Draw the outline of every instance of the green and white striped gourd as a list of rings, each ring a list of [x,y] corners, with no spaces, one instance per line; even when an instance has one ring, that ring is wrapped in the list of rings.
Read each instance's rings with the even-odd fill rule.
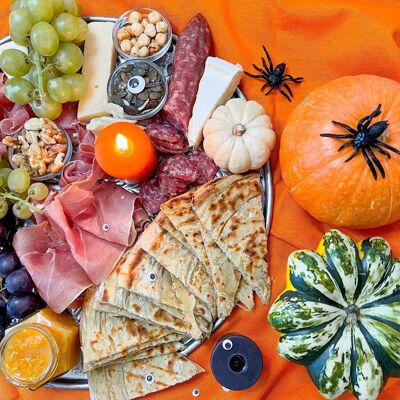
[[[278,353],[285,358],[305,366],[322,396],[328,399],[335,399],[349,389],[360,400],[375,400],[383,388],[389,376],[400,377],[400,260],[392,258],[390,245],[383,239],[375,237],[356,243],[349,237],[337,230],[331,230],[324,235],[316,251],[300,250],[290,254],[288,262],[288,286],[271,307],[268,317],[270,324],[282,334],[278,346]]]

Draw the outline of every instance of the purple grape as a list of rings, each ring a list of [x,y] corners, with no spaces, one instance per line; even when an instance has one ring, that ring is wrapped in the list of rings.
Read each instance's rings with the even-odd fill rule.
[[[24,318],[36,311],[38,308],[38,297],[33,293],[22,295],[15,295],[11,298],[7,304],[7,314],[10,319],[19,319]]]
[[[7,318],[6,314],[0,314],[0,328],[6,328],[7,322]]]
[[[0,327],[0,341],[4,338],[5,334],[5,329],[2,327]]]
[[[0,314],[4,314],[6,311],[6,301],[2,298],[0,298]],[[2,292],[1,294],[3,294]]]
[[[3,223],[0,223],[0,242],[3,243],[7,241],[9,235],[9,231],[8,230]]]
[[[9,274],[6,279],[5,282],[6,289],[12,294],[22,294],[31,292],[35,286],[33,281],[29,273],[24,267],[20,269],[15,271]]]
[[[3,252],[1,253],[0,254],[0,276],[4,278],[5,278],[12,272],[22,267],[21,266],[21,265],[17,255],[13,252]]]

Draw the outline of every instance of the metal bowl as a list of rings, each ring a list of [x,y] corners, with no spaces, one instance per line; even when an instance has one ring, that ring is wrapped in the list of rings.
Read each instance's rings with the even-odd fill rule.
[[[168,50],[171,44],[172,40],[172,29],[170,23],[166,17],[162,14],[156,10],[149,8],[136,8],[129,10],[120,16],[115,23],[113,29],[113,39],[114,45],[116,49],[120,56],[124,59],[131,59],[136,60],[147,61],[152,62],[162,57]],[[166,43],[162,46],[160,50],[150,55],[145,57],[133,56],[122,51],[119,40],[118,41],[117,36],[118,30],[130,24],[127,21],[127,20],[131,12],[135,12],[133,11],[137,11],[144,15],[155,11],[162,15],[163,20],[167,23],[168,27],[167,34],[167,39]]]
[[[162,70],[154,63],[146,61],[141,59],[139,60],[128,60],[119,65],[114,71],[108,81],[107,89],[108,93],[108,99],[110,103],[117,104],[114,99],[115,94],[113,94],[113,87],[118,77],[125,68],[131,66],[138,69],[145,66],[155,69],[157,73],[161,79],[161,84],[164,89],[164,94],[156,107],[150,110],[141,114],[131,114],[127,112],[127,105],[125,108],[123,105],[119,104],[124,109],[125,117],[126,119],[135,120],[142,120],[147,119],[153,116],[159,112],[162,108],[167,100],[168,90],[168,86],[167,81]],[[129,83],[132,79],[137,78],[141,78],[144,84],[144,80],[140,77],[132,77],[127,84],[127,88],[123,90],[128,94],[130,90],[129,87]],[[146,90],[147,84],[145,85],[141,91]],[[140,95],[140,92],[136,93]]]
[[[65,130],[56,124],[55,124],[60,132],[65,136],[67,143],[67,151],[63,161],[64,165],[68,163],[71,159],[73,151],[73,148],[71,140]],[[31,176],[31,181],[52,181],[61,174],[61,171],[57,173],[48,173],[38,176]],[[18,169],[18,167],[12,160],[12,155],[16,154],[14,148],[8,147],[8,154],[9,162],[12,169]],[[19,137],[22,133],[23,127],[20,131],[15,134],[14,137]]]

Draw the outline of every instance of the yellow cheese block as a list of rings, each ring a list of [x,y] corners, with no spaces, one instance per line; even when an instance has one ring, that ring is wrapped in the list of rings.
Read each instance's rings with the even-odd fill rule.
[[[108,102],[107,89],[108,80],[115,66],[116,58],[116,54],[112,37],[113,23],[109,22],[93,22],[88,24],[88,35],[85,42],[84,53],[84,60],[82,69],[82,73],[87,83],[88,87],[85,97],[80,100],[78,108],[78,119],[84,123],[94,118],[104,116],[111,115],[107,106]]]

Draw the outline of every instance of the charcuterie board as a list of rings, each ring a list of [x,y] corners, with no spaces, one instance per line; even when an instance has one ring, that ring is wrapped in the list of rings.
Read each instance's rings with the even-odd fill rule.
[[[59,377],[46,385],[50,388],[60,389],[83,390],[88,389],[88,383],[86,374],[82,370],[81,365],[79,365],[67,373]],[[261,171],[261,180],[264,193],[263,201],[263,205],[266,224],[266,231],[269,232],[272,218],[273,198],[273,186],[271,170],[268,162]],[[177,37],[174,34],[170,47],[161,58],[155,61],[167,80],[169,79],[171,65],[173,60]],[[182,355],[187,355],[194,351],[197,347],[201,345],[201,340],[191,339],[185,342],[186,349],[181,352]],[[133,193],[137,193],[140,188],[136,185],[132,185],[121,180],[116,180],[117,185],[121,186],[126,190]],[[85,17],[86,22],[115,22],[117,18],[105,17]],[[223,323],[224,319],[220,318],[214,323],[213,331],[217,330]],[[78,322],[80,318],[80,311],[76,311],[68,310]],[[244,95],[238,88],[233,96],[245,99]],[[0,46],[11,41],[10,37],[6,37],[0,41]],[[217,174],[217,177],[225,176],[227,173],[221,169]],[[118,62],[122,62],[121,57]]]

